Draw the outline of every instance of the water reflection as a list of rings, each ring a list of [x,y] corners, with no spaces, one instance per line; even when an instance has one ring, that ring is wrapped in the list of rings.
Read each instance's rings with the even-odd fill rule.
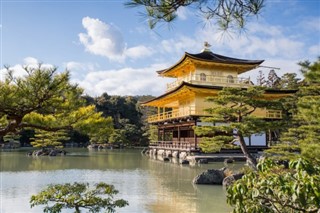
[[[158,159],[154,159],[141,155],[139,150],[115,150],[89,151],[85,149],[69,149],[69,155],[65,156],[49,157],[45,156],[39,157],[28,157],[22,152],[0,152],[1,178],[1,202],[0,213],[9,212],[42,212],[40,208],[30,209],[28,201],[31,195],[36,193],[48,184],[54,183],[81,182],[85,181],[91,183],[102,181],[112,184],[120,191],[119,197],[123,198],[129,201],[129,206],[118,210],[117,212],[124,212],[169,213],[174,212],[207,213],[215,212],[219,213],[230,212],[230,208],[226,206],[224,191],[221,186],[200,186],[192,184],[192,180],[196,175],[209,168],[222,168],[224,165],[220,163],[210,164],[192,167],[178,164],[177,162],[163,162]]]

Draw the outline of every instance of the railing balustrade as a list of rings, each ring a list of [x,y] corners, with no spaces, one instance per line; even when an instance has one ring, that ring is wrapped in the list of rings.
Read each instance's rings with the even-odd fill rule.
[[[280,110],[268,110],[266,113],[266,118],[270,118],[281,119],[282,117],[282,111]]]
[[[197,108],[193,106],[191,106],[186,109],[177,109],[170,111],[165,112],[149,116],[148,118],[148,122],[152,122],[163,121],[169,119],[177,118],[181,117],[190,116],[205,116],[210,115],[209,113],[205,111],[205,108]],[[282,117],[282,111],[280,110],[267,110],[266,109],[265,114],[259,116],[259,117],[275,119],[281,119]]]
[[[194,141],[187,142],[179,141],[181,142],[175,141],[160,141],[156,142],[150,143],[149,147],[160,148],[166,149],[183,150],[195,150],[196,148],[194,142]]]
[[[194,75],[189,75],[183,78],[167,84],[167,91],[169,91],[179,86],[183,81],[185,82],[198,84],[205,85],[215,85],[220,86],[218,85],[225,86],[236,86],[247,87],[251,85],[251,83],[250,78],[236,77],[217,76],[215,75],[205,75],[205,76],[198,74],[192,74]]]

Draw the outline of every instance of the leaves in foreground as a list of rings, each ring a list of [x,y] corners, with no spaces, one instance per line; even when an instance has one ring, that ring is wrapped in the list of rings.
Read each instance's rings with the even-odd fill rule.
[[[32,195],[30,200],[31,208],[38,205],[45,205],[43,212],[48,213],[60,213],[64,209],[74,209],[76,213],[81,212],[81,209],[86,209],[93,213],[98,212],[103,212],[100,210],[105,210],[105,212],[111,213],[115,212],[115,208],[119,208],[127,206],[128,202],[122,199],[113,200],[114,197],[118,192],[113,185],[109,185],[105,183],[101,182],[95,185],[96,188],[90,189],[88,183],[76,183],[70,184],[71,183],[63,184],[49,185],[48,187],[36,195]]]
[[[320,167],[306,160],[300,158],[289,163],[288,168],[269,159],[261,161],[257,166],[258,171],[252,171],[243,176],[241,180],[238,180],[235,184],[228,188],[227,202],[235,208],[233,212],[238,213],[256,213],[254,212],[274,213],[278,212],[285,213],[319,212],[320,206]]]

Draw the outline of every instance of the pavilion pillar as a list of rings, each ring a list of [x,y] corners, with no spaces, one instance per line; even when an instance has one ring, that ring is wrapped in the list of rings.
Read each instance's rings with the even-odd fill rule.
[[[194,142],[195,150],[197,147],[197,137],[195,133],[195,130],[193,129],[194,138]],[[195,118],[194,125],[195,127],[197,124],[197,122]]]
[[[161,137],[161,131],[159,127],[158,129],[158,143],[160,141]]]

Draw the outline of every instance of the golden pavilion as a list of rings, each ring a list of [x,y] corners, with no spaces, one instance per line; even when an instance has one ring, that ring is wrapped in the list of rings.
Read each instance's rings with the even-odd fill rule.
[[[204,109],[210,108],[211,103],[206,101],[207,96],[214,97],[221,90],[225,87],[236,87],[247,88],[254,85],[249,78],[244,78],[239,75],[259,67],[265,60],[249,60],[234,58],[216,54],[209,49],[210,45],[206,42],[204,48],[199,54],[185,53],[177,63],[166,69],[158,71],[159,76],[164,77],[175,78],[173,82],[168,84],[165,93],[153,99],[143,103],[143,106],[156,107],[157,113],[148,117],[148,124],[157,126],[158,134],[158,142],[150,144],[149,148],[161,149],[175,151],[175,150],[188,152],[199,151],[198,143],[202,140],[194,132],[194,126],[207,125],[201,122],[201,117],[208,116],[208,113]],[[263,109],[259,109],[254,112],[254,115],[269,120],[282,119],[282,111],[278,110]],[[252,135],[247,140],[248,146],[258,146],[267,147],[267,134]],[[270,100],[285,97],[295,92],[287,90],[273,90],[267,89],[263,97]]]

